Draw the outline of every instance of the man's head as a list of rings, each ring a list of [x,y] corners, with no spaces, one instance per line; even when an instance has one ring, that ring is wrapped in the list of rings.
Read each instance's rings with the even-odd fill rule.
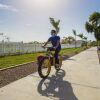
[[[51,30],[51,35],[53,36],[57,35],[57,34],[56,30]]]

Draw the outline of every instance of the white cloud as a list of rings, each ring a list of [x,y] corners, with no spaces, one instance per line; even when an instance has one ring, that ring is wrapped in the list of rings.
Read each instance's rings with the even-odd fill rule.
[[[2,4],[0,2],[0,9],[5,10],[9,10],[14,12],[18,12],[18,9],[17,9],[10,5]]]

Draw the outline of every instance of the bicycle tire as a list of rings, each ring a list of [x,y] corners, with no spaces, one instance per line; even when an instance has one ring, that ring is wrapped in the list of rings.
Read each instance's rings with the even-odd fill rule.
[[[39,64],[38,69],[39,76],[42,78],[47,78],[50,73],[51,69],[51,64],[49,59],[48,58],[44,58]],[[45,76],[43,72],[41,71],[46,70],[47,70],[47,72]],[[46,66],[43,66],[43,65],[46,60],[47,62]],[[48,69],[44,69],[45,67]],[[43,68],[43,67],[44,67],[44,68]]]

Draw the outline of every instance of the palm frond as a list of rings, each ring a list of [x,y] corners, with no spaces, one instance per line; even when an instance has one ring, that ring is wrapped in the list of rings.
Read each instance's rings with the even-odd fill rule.
[[[59,26],[60,20],[56,21],[54,20],[55,19],[50,17],[50,22],[57,32],[58,33],[60,29]]]
[[[76,36],[76,30],[72,29],[74,30],[72,30],[74,35]]]
[[[93,31],[93,25],[92,25],[88,22],[86,22],[85,26],[85,30],[86,29],[88,33],[92,33]]]
[[[76,35],[79,36],[82,40],[84,36],[83,33],[78,34],[80,35]]]
[[[98,21],[100,17],[100,13],[96,12],[95,12],[91,14],[89,18],[89,22],[92,22],[92,24],[97,24],[97,20]]]

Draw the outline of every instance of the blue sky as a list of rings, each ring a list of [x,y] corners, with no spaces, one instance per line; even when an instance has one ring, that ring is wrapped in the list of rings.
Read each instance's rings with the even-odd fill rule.
[[[46,41],[50,35],[50,31],[52,28],[52,27],[49,21],[49,17],[54,17],[55,19],[59,19],[61,20],[60,25],[60,31],[59,36],[61,36],[61,38],[66,36],[71,35],[73,36],[72,31],[72,29],[76,29],[77,33],[84,33],[84,35],[88,36],[89,41],[90,39],[94,40],[94,39],[93,35],[89,34],[85,31],[84,25],[85,23],[88,19],[89,15],[95,11],[96,11],[100,12],[100,0],[0,0],[0,32],[6,33],[3,35],[9,36],[11,41],[22,41],[26,42],[35,41]],[[1,40],[1,35],[0,38]]]

